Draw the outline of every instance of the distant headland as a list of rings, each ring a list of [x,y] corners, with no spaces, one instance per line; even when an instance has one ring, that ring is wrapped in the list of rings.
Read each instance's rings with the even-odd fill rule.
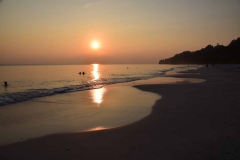
[[[230,44],[227,46],[225,46],[217,44],[215,47],[211,45],[207,45],[206,47],[196,51],[190,52],[192,51],[185,51],[167,59],[163,59],[159,61],[159,64],[240,64],[240,36],[237,40],[232,40]]]

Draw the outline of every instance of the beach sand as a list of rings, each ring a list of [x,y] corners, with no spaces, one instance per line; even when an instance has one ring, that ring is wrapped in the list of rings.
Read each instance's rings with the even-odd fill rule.
[[[138,89],[159,94],[162,98],[156,101],[152,108],[152,111],[150,115],[134,123],[121,127],[110,129],[86,132],[59,134],[50,135],[13,144],[0,147],[0,159],[240,159],[240,125],[239,121],[240,115],[240,101],[239,97],[240,85],[240,79],[239,72],[229,71],[212,67],[204,68],[193,70],[170,76],[187,79],[176,83],[139,85],[135,86]],[[192,82],[199,82],[192,78],[197,78],[206,80],[205,82],[197,83],[189,83]]]

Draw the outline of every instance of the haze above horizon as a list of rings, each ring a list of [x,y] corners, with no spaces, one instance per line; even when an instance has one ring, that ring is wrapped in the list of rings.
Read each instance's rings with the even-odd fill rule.
[[[87,0],[54,0],[50,1],[34,0],[0,0],[0,64],[79,64],[100,63],[104,64],[123,63],[157,63],[161,59],[168,58],[176,54],[186,50],[193,51],[204,47],[209,44],[216,45],[216,44],[227,45],[234,39],[240,36],[240,0],[213,0],[209,1],[195,0]]]

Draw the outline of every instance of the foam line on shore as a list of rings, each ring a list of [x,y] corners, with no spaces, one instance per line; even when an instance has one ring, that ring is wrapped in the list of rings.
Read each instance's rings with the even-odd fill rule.
[[[240,101],[238,97],[240,86],[238,79],[240,78],[238,73],[231,73],[213,68],[203,68],[192,72],[197,74],[180,75],[184,77],[199,78],[208,80],[202,83],[186,83],[164,84],[137,85],[136,87],[142,90],[157,93],[162,95],[162,99],[155,102],[150,115],[137,122],[126,126],[113,129],[90,132],[61,134],[50,135],[35,139],[2,147],[0,147],[0,158],[6,158],[13,159],[17,157],[36,159],[95,159],[190,159],[227,159],[240,159],[240,154],[238,151],[240,140],[238,131],[239,129],[239,119],[240,111],[238,105]]]

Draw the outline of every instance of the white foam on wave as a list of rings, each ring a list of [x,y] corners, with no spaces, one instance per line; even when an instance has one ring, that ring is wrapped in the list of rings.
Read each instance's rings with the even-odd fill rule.
[[[148,79],[158,77],[160,77],[166,74],[166,72],[171,71],[178,68],[184,68],[182,67],[174,67],[176,68],[172,68],[159,71],[158,72],[154,71],[151,73],[147,75],[139,75],[136,77],[131,77],[117,78],[103,78],[96,80],[90,80],[85,83],[86,84],[78,85],[66,86],[58,88],[44,89],[34,89],[28,90],[21,92],[9,93],[1,95],[0,96],[0,106],[8,105],[9,104],[16,103],[24,101],[27,101],[36,98],[50,96],[54,95],[67,93],[87,90],[99,88],[103,87],[104,85],[108,85],[112,84],[129,82],[139,80]],[[116,75],[116,77],[121,77],[121,75]]]

